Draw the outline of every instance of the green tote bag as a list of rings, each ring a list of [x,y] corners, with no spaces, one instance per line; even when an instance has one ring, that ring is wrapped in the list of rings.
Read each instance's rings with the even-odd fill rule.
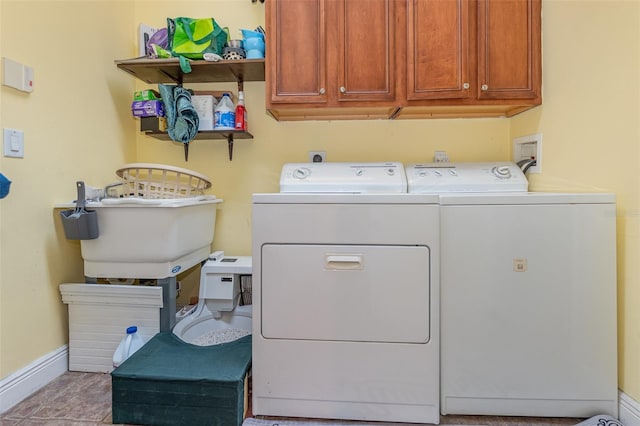
[[[204,53],[213,53],[221,55],[228,38],[228,31],[219,26],[213,18],[203,18],[199,19],[183,17],[174,18],[167,18],[167,25],[169,36],[170,50],[173,56],[180,56],[191,59],[203,59]]]

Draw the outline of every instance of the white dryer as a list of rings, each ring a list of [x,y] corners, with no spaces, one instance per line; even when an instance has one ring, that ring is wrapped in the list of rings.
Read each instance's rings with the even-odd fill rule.
[[[253,414],[260,415],[429,423],[439,423],[439,226],[438,197],[433,195],[408,196],[405,170],[401,163],[303,163],[283,166],[279,193],[253,195],[253,358],[252,362]]]
[[[567,194],[527,192],[526,180],[515,164],[460,163],[407,166],[408,188],[411,193],[439,193],[441,208],[441,414],[472,414],[565,417],[588,417],[603,413],[617,417],[618,407],[617,371],[615,197],[611,194]]]

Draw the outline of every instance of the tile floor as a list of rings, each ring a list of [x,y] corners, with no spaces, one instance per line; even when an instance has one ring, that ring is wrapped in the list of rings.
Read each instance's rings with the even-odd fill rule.
[[[5,413],[0,416],[0,426],[95,426],[107,424],[112,424],[111,417],[111,374],[72,372],[67,372],[56,379]],[[443,416],[440,424],[449,425],[518,426],[568,426],[577,424],[584,419],[564,419],[507,417],[466,416]],[[381,426],[390,424],[385,422]],[[406,424],[396,424],[400,426]]]
[[[38,425],[55,426],[82,426],[111,424],[111,374],[95,373],[67,372],[0,416],[0,426],[7,426],[34,426]]]

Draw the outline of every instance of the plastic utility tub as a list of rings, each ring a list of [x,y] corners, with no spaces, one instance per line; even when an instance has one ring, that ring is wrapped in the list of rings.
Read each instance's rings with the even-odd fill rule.
[[[172,277],[207,258],[211,250],[210,246],[214,237],[215,221],[217,204],[223,201],[212,196],[199,196],[190,198],[160,199],[125,198],[106,198],[99,202],[87,202],[86,209],[97,211],[99,234],[98,238],[89,240],[81,240],[81,252],[84,263],[84,276],[95,278],[141,278],[158,279]],[[69,205],[56,205],[57,209],[73,205]]]

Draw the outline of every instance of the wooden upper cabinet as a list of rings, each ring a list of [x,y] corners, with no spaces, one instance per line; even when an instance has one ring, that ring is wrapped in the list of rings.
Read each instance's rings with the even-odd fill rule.
[[[406,22],[407,28],[407,100],[454,99],[463,99],[476,96],[471,87],[471,67],[472,63],[470,47],[469,0],[407,0]]]
[[[267,52],[265,60],[267,68],[265,72],[267,100],[273,103],[299,103],[310,104],[327,102],[327,46],[325,38],[327,32],[326,3],[335,0],[271,0],[266,6],[267,39],[266,40]]]
[[[266,104],[268,112],[278,120],[338,119],[352,118],[363,119],[373,118],[382,119],[391,117],[399,107],[398,72],[396,68],[399,61],[396,55],[404,53],[404,47],[397,44],[397,37],[399,16],[396,10],[403,0],[271,0],[266,2],[267,47],[266,66]]]
[[[477,30],[478,48],[478,100],[502,99],[541,99],[541,0],[478,0],[478,26]]]
[[[485,117],[512,116],[541,104],[541,0],[406,0],[406,47],[407,51],[406,70],[406,99],[402,109],[396,113],[395,118],[460,117]]]
[[[395,101],[396,88],[396,56],[399,48],[395,45],[396,37],[395,5],[398,0],[330,0],[337,8],[335,12],[335,26],[331,28],[327,38],[331,47],[337,53],[334,57],[336,61],[337,80],[336,96],[339,102],[362,101]],[[330,65],[330,70],[335,68]]]
[[[267,109],[277,120],[458,117],[486,117],[511,116],[541,104],[541,0],[268,0],[266,4],[267,48],[265,75],[266,79]]]

